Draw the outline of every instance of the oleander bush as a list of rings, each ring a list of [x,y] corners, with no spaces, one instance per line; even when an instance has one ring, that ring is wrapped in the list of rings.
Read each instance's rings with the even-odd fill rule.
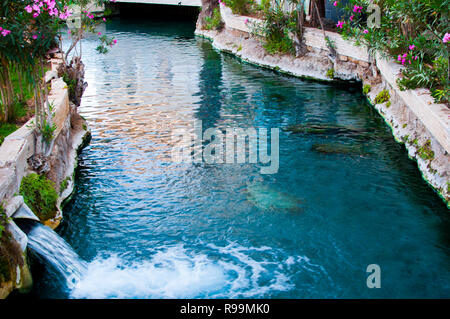
[[[366,45],[372,54],[378,53],[384,56],[393,57],[399,64],[403,65],[402,77],[398,80],[398,84],[401,89],[413,89],[421,87],[429,89],[436,102],[449,104],[450,82],[450,69],[449,62],[450,42],[449,24],[450,0],[373,0],[372,2],[380,8],[379,23],[374,19],[376,10],[369,6],[369,0],[350,0],[347,6],[343,6],[347,12],[346,17],[341,19],[336,26],[340,29],[345,38],[354,38],[357,44]],[[332,2],[337,6],[341,6],[340,0]]]

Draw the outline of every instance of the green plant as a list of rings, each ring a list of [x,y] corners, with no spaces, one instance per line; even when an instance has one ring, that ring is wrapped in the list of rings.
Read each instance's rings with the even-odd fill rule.
[[[0,147],[6,137],[10,134],[17,130],[17,125],[8,123],[0,123]]]
[[[387,101],[386,106],[388,109],[391,105],[391,101]]]
[[[386,102],[390,100],[390,95],[388,90],[381,90],[383,91],[379,92],[375,99],[375,104],[380,104]]]
[[[205,23],[204,28],[207,30],[217,30],[221,29],[222,25],[221,15],[220,12],[219,8],[215,8],[213,11],[212,16],[210,17],[205,17]]]
[[[70,178],[72,177],[68,176],[63,180],[61,181],[60,186],[60,193],[62,193],[67,189],[69,182],[72,179]]]
[[[330,79],[334,79],[335,75],[335,71],[334,68],[329,68],[331,69],[328,69],[326,73],[326,77]]]
[[[0,204],[0,237],[1,239],[2,235],[6,228],[7,222],[7,217],[4,209],[2,204]]]
[[[380,8],[380,20],[376,27],[371,27],[368,22],[373,22],[369,17],[373,11],[367,7],[372,1],[362,0],[350,0],[344,8],[353,19],[340,21],[339,27],[343,34],[344,38],[354,38],[357,44],[367,46],[372,54],[376,52],[385,57],[392,57],[403,66],[402,73],[402,78],[398,80],[399,87],[404,90],[421,87],[428,88],[437,103],[449,103],[450,79],[450,46],[446,37],[448,33],[450,0],[415,0],[409,1],[387,0],[373,2]],[[362,10],[353,11],[356,5]]]
[[[371,90],[371,86],[369,84],[365,84],[363,87],[363,94],[367,95]]]
[[[53,139],[53,135],[57,127],[54,123],[50,123],[46,120],[44,118],[44,125],[40,128],[42,135],[43,140],[48,144],[50,144],[51,140]]]
[[[20,188],[20,193],[24,198],[25,202],[39,218],[42,222],[55,217],[57,212],[57,206],[56,206],[58,195],[55,189],[53,182],[43,176],[32,173],[22,179],[22,182]]]
[[[434,157],[434,153],[432,149],[431,148],[431,141],[429,140],[427,140],[424,145],[418,148],[417,152],[418,156],[425,160],[432,160]]]
[[[264,19],[262,24],[251,25],[253,33],[261,35],[264,40],[263,46],[269,54],[286,53],[291,54],[295,54],[295,47],[291,35],[297,33],[297,10],[288,13],[284,12],[281,4],[277,2],[272,6],[270,6],[264,10]]]
[[[234,14],[238,14],[243,15],[250,13],[251,9],[253,6],[254,1],[252,0],[224,0],[225,5],[230,8]]]
[[[72,99],[75,95],[75,91],[77,83],[77,81],[71,77],[70,76],[69,74],[65,73],[62,76],[63,80],[66,84],[69,91],[69,98]]]

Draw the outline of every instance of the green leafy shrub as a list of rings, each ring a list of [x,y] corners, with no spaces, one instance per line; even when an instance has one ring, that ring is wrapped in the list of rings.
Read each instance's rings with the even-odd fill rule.
[[[53,182],[48,179],[44,176],[42,176],[32,173],[22,179],[22,182],[20,188],[20,193],[24,198],[25,202],[39,218],[42,222],[55,217],[57,212],[57,203],[58,195],[55,189]]]
[[[14,124],[8,123],[0,123],[0,147],[6,137],[10,134],[17,130],[18,126]]]
[[[371,90],[371,86],[368,84],[367,84],[363,86],[363,94],[367,95]]]
[[[388,90],[383,90],[376,96],[375,101],[375,103],[378,104],[384,103],[390,100],[390,95]]]
[[[212,17],[205,17],[205,23],[204,28],[207,30],[217,30],[221,29],[222,25],[221,15],[220,12],[219,8],[216,8],[213,10]]]
[[[345,8],[352,19],[343,19],[339,27],[345,38],[354,38],[357,44],[366,45],[373,55],[376,51],[383,56],[389,56],[395,59],[398,63],[403,65],[402,78],[398,80],[398,84],[401,89],[413,89],[421,87],[428,88],[437,102],[449,104],[450,80],[450,46],[444,35],[448,34],[450,0],[415,0],[411,1],[379,0],[374,2],[381,10],[379,26],[371,28],[368,22],[374,22],[369,18],[372,12],[368,9],[369,1],[363,0],[350,0]],[[362,9],[354,11],[356,5]]]
[[[432,160],[434,157],[434,153],[431,148],[431,144],[430,140],[427,140],[425,144],[423,146],[419,147],[417,152],[419,156],[420,157],[425,160]]]
[[[254,34],[260,34],[264,38],[264,42],[263,46],[267,52],[271,54],[284,53],[295,54],[294,44],[289,34],[297,33],[297,11],[295,10],[289,13],[284,12],[280,4],[267,8],[264,12],[264,21],[262,25],[258,25],[252,26]]]
[[[250,0],[224,0],[225,5],[231,9],[234,14],[238,14],[243,15],[247,14],[251,12],[251,9],[254,3],[254,1]]]

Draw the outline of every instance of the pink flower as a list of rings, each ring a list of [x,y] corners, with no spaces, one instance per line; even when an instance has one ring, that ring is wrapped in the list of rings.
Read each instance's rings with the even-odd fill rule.
[[[33,35],[32,37],[35,41],[38,37],[38,35]]]
[[[406,59],[403,58],[401,62],[403,66],[405,63]]]
[[[402,57],[405,58],[406,58],[408,54],[406,53],[404,53]]]
[[[350,17],[350,21],[353,21],[354,17],[354,15],[351,15]]]
[[[116,39],[114,39],[113,42],[115,44],[117,44],[118,40]]]
[[[450,33],[447,33],[444,35],[443,42],[446,43],[450,41]]]
[[[416,56],[415,55],[414,60],[417,60],[418,58],[418,56]]]
[[[1,32],[1,33],[3,36],[4,37],[11,33],[11,31],[6,29],[3,29]]]
[[[337,27],[342,29],[345,22],[343,21],[338,21],[338,23],[336,25]]]
[[[338,4],[338,2],[336,0],[333,4],[334,7],[335,5],[335,8]]]
[[[105,22],[106,22],[106,18],[101,19]]]
[[[415,49],[415,45],[414,44],[409,46],[409,50],[414,50]]]
[[[362,9],[362,7],[360,6],[354,5],[353,12],[358,13],[360,13]]]
[[[101,36],[103,34],[100,32],[98,32],[98,35]]]
[[[368,29],[366,29],[363,31],[364,34],[368,34],[369,33]]]
[[[398,61],[401,61],[402,60],[402,56],[400,55],[398,55]]]
[[[248,24],[249,21],[248,18],[246,18],[244,23],[247,24]]]
[[[29,13],[31,13],[33,10],[33,8],[29,5],[28,4],[25,8],[25,10]]]

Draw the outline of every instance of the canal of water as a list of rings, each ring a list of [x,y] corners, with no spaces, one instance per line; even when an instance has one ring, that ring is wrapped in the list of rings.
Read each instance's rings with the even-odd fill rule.
[[[87,264],[82,280],[70,288],[51,267],[39,267],[36,259],[33,263],[35,284],[31,296],[54,298],[221,298],[363,298],[450,297],[450,220],[446,206],[422,179],[415,162],[410,160],[404,147],[395,142],[387,125],[366,101],[359,87],[336,86],[289,77],[243,63],[233,57],[216,51],[208,41],[194,36],[194,22],[154,22],[116,18],[107,23],[102,31],[118,39],[118,44],[106,55],[95,54],[96,38],[87,38],[83,44],[87,88],[79,111],[86,119],[92,131],[92,142],[81,152],[76,178],[76,192],[64,211],[64,219],[58,232]],[[259,164],[174,163],[171,159],[173,129],[189,128],[195,120],[203,120],[203,129],[214,127],[224,130],[228,127],[280,128],[279,169],[276,174],[261,175]],[[316,131],[294,133],[282,129],[293,125],[306,125],[312,123],[337,128],[328,135]],[[368,289],[366,267],[375,263],[381,267],[381,289]]]

